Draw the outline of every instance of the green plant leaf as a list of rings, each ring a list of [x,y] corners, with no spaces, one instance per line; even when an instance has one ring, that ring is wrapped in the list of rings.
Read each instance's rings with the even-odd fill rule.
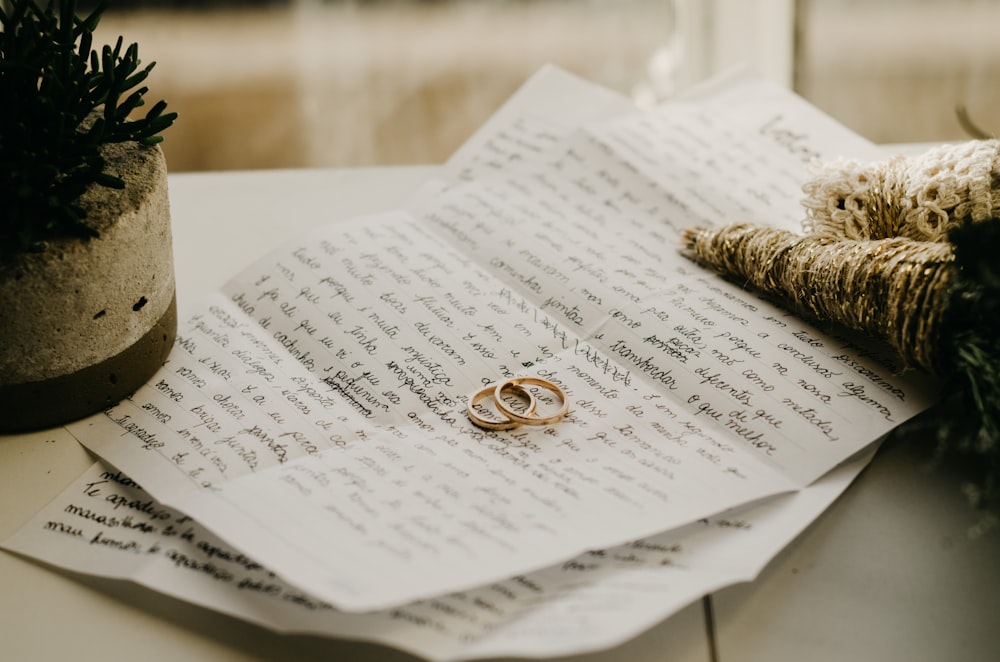
[[[96,174],[96,183],[109,188],[120,189],[125,189],[125,181],[118,177],[102,172]]]
[[[76,0],[51,0],[42,4],[33,0],[10,0],[0,8],[0,203],[5,212],[0,215],[0,253],[34,250],[56,236],[89,236],[92,232],[84,221],[84,212],[74,201],[91,185],[122,187],[122,179],[104,172],[103,146],[111,142],[134,141],[153,146],[163,139],[159,134],[174,122],[177,113],[165,113],[165,103],[156,103],[144,117],[129,119],[134,110],[145,105],[146,81],[153,64],[140,68],[138,44],[125,45],[122,35],[111,45],[94,48],[94,32],[111,0],[101,0],[86,17],[78,17]]]

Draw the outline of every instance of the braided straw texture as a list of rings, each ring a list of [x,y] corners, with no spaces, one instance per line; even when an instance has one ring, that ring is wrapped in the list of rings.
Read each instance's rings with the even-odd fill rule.
[[[818,320],[836,322],[879,338],[889,343],[908,366],[918,366],[933,372],[943,372],[939,338],[954,271],[952,267],[953,249],[950,243],[919,242],[900,237],[864,241],[846,240],[829,236],[804,236],[783,230],[744,224],[733,224],[722,228],[689,230],[684,237],[694,258],[728,275],[742,285],[748,284],[793,304],[802,312]]]

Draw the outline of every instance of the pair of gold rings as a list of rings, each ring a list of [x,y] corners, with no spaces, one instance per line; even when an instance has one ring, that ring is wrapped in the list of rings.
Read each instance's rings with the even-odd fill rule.
[[[559,386],[548,380],[536,377],[514,377],[501,382],[487,385],[469,397],[467,412],[472,423],[478,427],[489,430],[501,431],[514,429],[522,425],[535,426],[544,426],[560,421],[568,413],[569,405],[564,392]],[[559,408],[554,414],[542,416],[537,413],[538,398],[526,385],[538,386],[555,395],[559,402]],[[505,394],[513,394],[527,401],[527,407],[521,412],[514,409],[506,399]],[[493,413],[478,404],[491,396],[496,410],[496,418],[492,418]],[[491,418],[486,418],[480,414],[481,410],[490,413]]]

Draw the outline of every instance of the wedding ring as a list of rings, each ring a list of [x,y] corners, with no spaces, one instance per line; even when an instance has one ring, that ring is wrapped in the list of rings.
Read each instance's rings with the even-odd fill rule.
[[[497,409],[511,421],[517,424],[536,426],[548,425],[559,421],[568,413],[569,405],[565,394],[559,386],[547,380],[536,377],[515,377],[499,383],[494,388],[494,398]],[[541,387],[553,393],[559,398],[561,405],[558,411],[553,415],[542,417],[537,415],[533,408],[522,414],[511,409],[503,400],[502,395],[505,391],[514,390],[526,391],[522,385],[533,385]]]
[[[520,426],[521,424],[513,420],[506,414],[506,410],[513,411],[505,404],[505,410],[499,415],[504,417],[503,420],[497,421],[484,418],[476,412],[475,407],[478,403],[490,396],[496,397],[496,384],[491,384],[478,391],[469,398],[467,408],[467,414],[472,423],[478,427],[489,430],[502,431],[510,430]],[[531,415],[537,406],[537,400],[531,392],[521,386],[514,386],[506,390],[518,392],[527,398],[528,406],[524,413]],[[496,399],[496,405],[499,410],[501,400]]]

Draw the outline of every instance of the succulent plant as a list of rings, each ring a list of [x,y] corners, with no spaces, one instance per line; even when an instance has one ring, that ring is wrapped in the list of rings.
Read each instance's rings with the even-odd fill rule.
[[[0,155],[0,256],[43,250],[47,242],[58,237],[93,237],[97,232],[86,223],[85,212],[76,202],[85,189],[94,185],[121,189],[126,185],[122,179],[106,172],[102,149],[106,144],[133,141],[150,146],[162,141],[161,132],[172,124],[177,113],[165,113],[166,103],[159,100],[141,117],[132,118],[133,112],[143,104],[148,88],[141,85],[156,63],[140,67],[137,43],[124,48],[122,37],[96,51],[93,47],[94,31],[109,2],[101,2],[85,17],[78,16],[75,0],[53,0],[42,5],[32,0],[13,0],[0,6]]]

